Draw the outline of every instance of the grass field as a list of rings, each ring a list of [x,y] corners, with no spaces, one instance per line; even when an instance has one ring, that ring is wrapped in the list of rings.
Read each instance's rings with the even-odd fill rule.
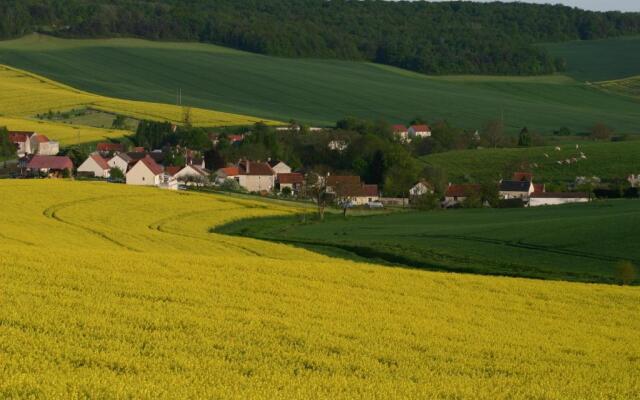
[[[588,142],[580,140],[559,145],[560,151],[555,151],[555,146],[545,147],[465,150],[434,154],[421,158],[426,164],[438,167],[445,171],[450,181],[459,182],[469,181],[476,182],[489,179],[495,180],[509,178],[514,171],[525,170],[534,172],[536,182],[563,182],[574,181],[577,176],[597,176],[603,179],[624,179],[631,174],[640,172],[640,141],[634,140],[619,142]],[[565,163],[567,159],[572,160],[570,164]],[[583,160],[581,153],[588,157]],[[557,161],[565,161],[561,165]]]
[[[563,57],[567,62],[567,74],[578,80],[593,82],[615,80],[640,75],[640,36],[624,37],[599,40],[566,42],[543,45],[554,55]]]
[[[83,141],[122,136],[124,131],[101,129],[83,125],[70,126],[66,124],[35,120],[34,115],[54,111],[63,111],[87,107],[115,114],[120,114],[139,119],[147,119],[180,123],[183,116],[183,108],[171,105],[132,101],[105,97],[77,90],[68,86],[28,72],[0,65],[0,124],[5,125],[12,130],[37,130],[65,143],[70,143],[78,137],[78,131]],[[195,108],[191,110],[192,122],[197,126],[249,125],[261,120],[258,118]]]
[[[65,40],[36,35],[0,43],[0,63],[28,70],[83,90],[117,98],[175,104],[177,90],[182,89],[184,103],[194,106],[283,121],[293,118],[317,124],[331,124],[347,115],[405,123],[419,114],[431,121],[447,119],[455,125],[469,129],[479,129],[487,120],[504,117],[506,124],[514,133],[525,125],[535,131],[547,133],[567,125],[575,131],[585,131],[597,121],[605,121],[620,132],[637,133],[640,126],[640,109],[635,101],[626,97],[607,93],[564,76],[540,77],[430,77],[395,68],[365,63],[320,60],[276,58],[236,51],[211,45],[188,43],[160,43],[129,39],[87,40]]]
[[[279,244],[209,233],[209,228],[241,218],[289,214],[296,210],[272,204],[220,196],[170,192],[108,184],[53,181],[1,181],[0,280],[0,398],[359,398],[592,399],[633,398],[640,390],[636,372],[640,362],[638,305],[640,300],[639,288],[452,274],[392,268],[337,259]]]
[[[220,229],[224,232],[270,240],[280,240],[319,249],[330,254],[346,257],[376,257],[391,263],[429,269],[536,278],[572,280],[588,282],[613,283],[619,282],[616,270],[619,263],[626,260],[640,265],[640,250],[635,244],[640,235],[640,201],[619,201],[586,205],[499,210],[452,210],[444,212],[401,213],[345,219],[341,216],[331,216],[328,223],[300,223],[298,218],[282,217],[260,220],[240,221]]]

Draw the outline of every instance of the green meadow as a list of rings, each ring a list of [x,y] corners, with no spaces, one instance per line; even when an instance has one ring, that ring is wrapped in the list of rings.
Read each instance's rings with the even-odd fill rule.
[[[617,266],[625,260],[640,265],[640,248],[632,239],[640,235],[640,201],[634,200],[604,202],[525,209],[479,209],[394,213],[384,215],[344,217],[330,214],[326,222],[318,222],[309,217],[305,223],[300,216],[248,220],[235,222],[218,230],[224,233],[255,237],[266,240],[279,241],[316,250],[336,257],[373,260],[394,265],[433,270],[587,282],[618,283]]]
[[[476,76],[430,77],[395,68],[368,63],[306,59],[276,58],[237,51],[217,46],[193,43],[161,43],[131,39],[69,40],[33,35],[16,40],[0,42],[0,63],[27,70],[86,91],[119,98],[176,104],[178,91],[182,90],[182,102],[187,105],[280,120],[295,119],[314,124],[328,125],[345,116],[354,116],[373,119],[381,118],[393,123],[405,123],[419,115],[430,121],[446,119],[455,125],[468,129],[479,129],[489,119],[503,118],[510,132],[516,133],[523,125],[536,132],[549,133],[565,125],[576,131],[586,131],[596,122],[605,122],[621,133],[636,133],[640,128],[640,108],[635,100],[625,96],[609,93],[565,76],[527,77],[485,77]]]
[[[619,142],[591,142],[577,139],[573,142],[569,141],[559,145],[560,151],[555,146],[523,148],[487,149],[456,151],[429,155],[422,158],[425,164],[445,170],[450,181],[455,182],[491,180],[507,178],[515,171],[524,170],[533,172],[537,182],[561,182],[574,181],[577,176],[596,176],[607,180],[624,179],[630,174],[640,173],[640,141],[634,140]]]

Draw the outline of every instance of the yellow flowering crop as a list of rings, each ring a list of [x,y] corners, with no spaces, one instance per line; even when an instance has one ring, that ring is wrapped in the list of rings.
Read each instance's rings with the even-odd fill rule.
[[[0,65],[0,116],[11,117],[29,118],[49,111],[65,111],[77,108],[88,107],[116,114],[126,115],[134,118],[173,122],[178,123],[182,121],[184,113],[182,107],[173,105],[116,99],[84,92],[31,73],[6,66]],[[262,120],[260,118],[196,108],[192,108],[191,113],[192,123],[196,126],[220,126],[249,125]],[[278,122],[266,120],[267,124],[275,124]],[[9,126],[14,130],[23,129],[19,126],[15,127]],[[73,136],[72,127],[66,126]]]
[[[130,398],[155,399],[246,398],[511,399],[635,399],[640,393],[640,290],[636,288],[429,272],[350,262],[275,243],[208,233],[210,228],[236,219],[297,213],[295,208],[258,201],[102,183],[0,180],[0,398]]]

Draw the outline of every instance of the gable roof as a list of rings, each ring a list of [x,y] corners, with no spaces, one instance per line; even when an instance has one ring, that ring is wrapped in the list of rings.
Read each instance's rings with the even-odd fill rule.
[[[94,153],[89,156],[96,162],[98,166],[104,170],[109,170],[110,168],[108,164],[108,161],[98,154]]]
[[[172,176],[176,175],[179,172],[183,169],[184,169],[184,167],[178,166],[169,166],[167,167],[166,167],[164,172],[169,175]]]
[[[531,188],[531,182],[527,181],[502,181],[500,184],[500,191],[507,192],[528,192]]]
[[[275,174],[271,167],[268,163],[260,162],[254,162],[249,160],[245,160],[238,164],[240,175],[257,176],[264,176],[269,175],[271,176]]]
[[[41,143],[50,142],[49,138],[47,136],[43,135],[36,134],[32,137],[34,138],[36,142]]]
[[[445,196],[448,197],[466,197],[472,194],[481,192],[481,185],[477,184],[451,184],[447,189]]]
[[[280,184],[301,184],[304,182],[304,178],[302,174],[298,173],[281,173],[277,175],[277,178]]]
[[[217,171],[217,173],[226,175],[227,176],[236,176],[240,175],[240,171],[239,167],[235,166],[232,166],[228,167],[222,168]]]
[[[414,131],[419,132],[427,132],[431,131],[431,129],[428,125],[424,124],[419,124],[421,125],[413,125],[409,128],[413,128]]]
[[[334,187],[342,185],[360,185],[361,181],[359,176],[347,176],[331,175],[327,177],[327,186]]]
[[[378,186],[376,185],[369,184],[365,184],[363,185],[362,186],[362,195],[364,196],[373,197],[377,197],[379,193],[378,190]]]
[[[397,133],[401,132],[405,132],[407,131],[407,127],[405,125],[397,124],[398,125],[393,125],[392,128],[393,132]]]
[[[163,173],[163,168],[154,161],[151,157],[147,156],[138,161],[135,165],[137,165],[141,163],[147,167],[154,175],[159,175]]]
[[[126,162],[130,164],[131,163],[134,161],[127,153],[118,153],[112,158],[118,157],[125,161]]]
[[[285,165],[285,166],[289,166],[286,163],[280,160],[269,160],[267,163],[272,167],[274,167],[281,163]]]
[[[10,132],[9,133],[9,140],[14,143],[23,143],[27,141],[34,133],[35,132],[17,131],[12,131]]]
[[[39,169],[68,170],[73,170],[73,164],[70,158],[65,156],[54,156],[36,155],[31,159],[27,165],[27,169]]]

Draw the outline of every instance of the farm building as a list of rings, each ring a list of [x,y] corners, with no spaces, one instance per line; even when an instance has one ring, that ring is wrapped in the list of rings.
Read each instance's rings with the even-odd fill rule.
[[[408,132],[408,137],[412,139],[419,137],[421,138],[430,137],[431,135],[431,128],[427,125],[424,124],[420,125],[413,125],[409,127]]]
[[[287,164],[282,161],[276,160],[269,160],[268,163],[272,169],[276,174],[287,174],[292,172],[292,169]]]
[[[525,181],[501,181],[499,191],[500,198],[507,200],[512,199],[521,199],[526,201],[529,197],[534,191],[534,186],[531,181],[523,180]]]
[[[104,142],[106,143],[98,143],[95,150],[105,157],[111,155],[115,153],[120,153],[124,152],[124,145],[119,143],[108,143]]]
[[[346,150],[349,146],[349,145],[346,141],[342,140],[333,140],[328,143],[328,148],[333,151],[336,151],[341,152]]]
[[[345,176],[331,175],[326,178],[326,192],[334,195],[343,201],[348,201],[355,205],[363,205],[373,201],[379,201],[380,199],[379,191],[377,185],[370,185],[362,183],[359,176]]]
[[[161,182],[163,173],[163,168],[159,165],[150,157],[146,156],[138,161],[130,168],[126,174],[126,183],[130,185],[155,186],[159,186]]]
[[[47,136],[35,133],[30,137],[31,145],[31,149],[34,154],[43,155],[49,155],[51,156],[59,154],[59,143],[55,141],[51,141]]]
[[[66,174],[71,175],[73,168],[73,164],[70,158],[63,156],[36,155],[31,158],[26,167],[27,171],[34,173],[42,173],[46,174],[50,177],[61,177]]]
[[[216,173],[216,183],[220,184],[227,179],[234,179],[249,192],[256,192],[271,191],[275,188],[276,174],[268,163],[262,162],[256,162],[248,160],[242,160],[235,166],[228,167],[219,169]]]
[[[408,142],[409,140],[409,135],[407,127],[403,125],[393,125],[392,127],[392,131],[394,135],[394,137],[398,138],[401,142]]]
[[[108,160],[109,169],[116,168],[120,170],[125,174],[128,171],[130,167],[135,161],[125,153],[118,153]]]
[[[173,176],[177,181],[187,183],[185,184],[203,185],[209,182],[210,172],[203,168],[198,165],[188,165],[184,167],[178,167],[178,171],[171,171],[170,168],[172,167],[167,167],[167,174]]]
[[[34,134],[34,132],[16,131],[10,131],[9,134],[9,140],[16,145],[17,154],[20,158],[28,154],[32,154],[30,137]]]
[[[547,192],[545,193],[534,193],[530,196],[529,203],[530,207],[565,204],[572,203],[585,203],[590,201],[589,193],[559,193]]]
[[[277,188],[281,191],[286,188],[290,189],[292,193],[297,193],[301,190],[304,183],[304,178],[302,174],[298,173],[279,173],[276,178],[277,184]]]
[[[98,152],[94,152],[78,167],[77,172],[78,174],[89,175],[98,178],[109,178],[110,174],[110,167],[107,159],[103,158]]]
[[[433,193],[433,189],[431,185],[427,182],[423,180],[422,180],[418,182],[409,190],[409,193],[410,197],[417,197],[422,196],[428,193]]]
[[[481,185],[477,184],[449,184],[449,185],[445,193],[445,199],[443,203],[443,207],[447,208],[455,206],[465,201],[468,197],[481,194]]]

